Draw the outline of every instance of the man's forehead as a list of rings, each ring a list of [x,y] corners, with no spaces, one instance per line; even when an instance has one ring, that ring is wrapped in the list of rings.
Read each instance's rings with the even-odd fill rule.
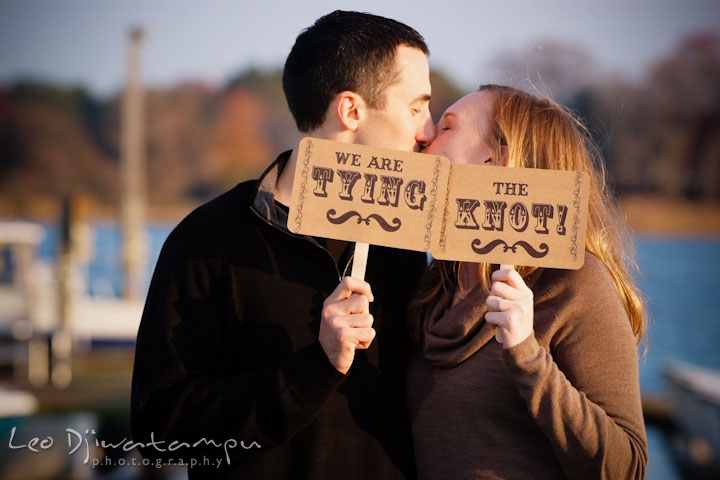
[[[410,72],[416,73],[425,72],[429,75],[429,66],[427,56],[419,49],[402,45],[397,48],[395,56],[395,67],[397,71],[401,73]]]
[[[429,66],[426,55],[420,49],[404,45],[398,46],[395,58],[395,81],[388,86],[387,91],[388,98],[393,98],[404,103],[413,104],[421,104],[429,101],[431,94],[431,89],[429,75]]]

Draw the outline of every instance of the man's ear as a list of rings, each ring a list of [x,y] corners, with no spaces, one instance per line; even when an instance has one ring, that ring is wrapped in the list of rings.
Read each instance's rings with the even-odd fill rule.
[[[348,91],[344,91],[336,95],[334,102],[335,110],[339,123],[348,131],[356,132],[359,127],[360,122],[365,113],[366,106],[364,101],[361,96],[354,92]]]
[[[507,165],[508,155],[508,147],[506,146],[501,146],[499,151],[499,155],[495,163],[495,165],[500,166],[505,166]]]

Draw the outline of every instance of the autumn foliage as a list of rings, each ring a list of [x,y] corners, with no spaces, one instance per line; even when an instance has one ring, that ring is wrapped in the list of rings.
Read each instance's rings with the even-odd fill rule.
[[[504,53],[481,83],[508,83],[549,94],[570,107],[584,120],[601,149],[615,190],[621,194],[653,194],[668,198],[720,201],[720,34],[702,31],[686,38],[663,58],[658,60],[641,80],[628,81],[600,73],[587,55],[573,47],[549,43],[533,58],[524,58],[516,52]],[[196,205],[257,174],[282,151],[293,147],[298,138],[281,90],[280,71],[261,71],[250,69],[233,78],[222,88],[188,82],[162,89],[149,89],[145,97],[147,183],[149,206]],[[53,205],[68,194],[81,193],[98,205],[112,209],[119,204],[120,180],[120,95],[98,99],[81,88],[62,86],[40,81],[25,80],[0,87],[0,215],[31,215],[38,212],[37,205]],[[432,72],[433,98],[431,108],[435,121],[446,107],[466,92],[438,72]]]

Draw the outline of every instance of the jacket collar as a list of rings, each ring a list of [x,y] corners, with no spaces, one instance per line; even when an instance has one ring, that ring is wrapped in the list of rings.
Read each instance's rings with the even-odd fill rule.
[[[277,206],[274,199],[274,190],[278,179],[283,169],[286,165],[290,157],[291,149],[280,154],[277,158],[263,173],[258,180],[255,193],[252,202],[251,209],[262,218],[271,224],[283,230],[288,230],[287,227],[288,214],[285,210]]]

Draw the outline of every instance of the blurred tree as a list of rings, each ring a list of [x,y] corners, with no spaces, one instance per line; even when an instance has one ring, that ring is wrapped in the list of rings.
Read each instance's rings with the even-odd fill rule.
[[[149,182],[153,187],[150,192],[150,199],[152,203],[168,205],[178,201],[203,202],[219,194],[239,182],[255,176],[274,158],[272,141],[268,140],[268,105],[248,89],[236,84],[220,91],[203,84],[186,82],[170,89],[150,92],[148,105],[149,125]]]
[[[201,181],[209,185],[215,185],[217,190],[223,191],[243,180],[257,177],[274,157],[274,146],[267,141],[264,135],[267,114],[266,107],[247,90],[240,87],[233,87],[223,92],[219,99],[220,105],[219,114],[213,121],[208,142],[201,163]]]
[[[675,50],[657,62],[644,82],[634,84],[599,73],[591,58],[579,48],[556,42],[544,42],[533,48],[499,55],[487,81],[511,84],[536,94],[547,94],[573,109],[585,123],[605,157],[607,168],[619,192],[659,192],[671,197],[686,196],[720,199],[720,36],[714,31],[697,33],[680,42]],[[149,200],[154,205],[204,201],[240,181],[254,176],[282,150],[293,147],[298,136],[282,92],[281,69],[261,70],[250,68],[233,77],[224,88],[218,89],[199,83],[186,82],[170,88],[149,90],[146,103]],[[118,96],[100,101],[81,88],[66,87],[35,81],[23,81],[0,89],[0,202],[22,206],[25,202],[39,198],[56,199],[70,192],[84,192],[105,205],[116,205],[119,179],[118,154],[120,115]],[[434,119],[465,93],[441,72],[431,71],[433,95],[430,107]]]
[[[279,152],[292,147],[298,141],[296,125],[288,108],[282,88],[282,69],[262,70],[252,67],[231,78],[225,89],[229,90],[240,87],[252,93],[264,106],[267,112],[261,126],[262,133],[266,140],[272,145],[275,152]],[[268,161],[274,160],[274,157]]]
[[[655,192],[671,197],[700,197],[708,199],[720,199],[720,71],[720,37],[717,31],[695,33],[682,40],[674,50],[655,64],[644,81],[633,83],[599,72],[589,56],[580,49],[557,42],[542,42],[533,48],[500,54],[492,65],[491,81],[512,85],[532,93],[550,97],[569,107],[586,125],[603,155],[611,183],[619,193],[640,192]]]
[[[432,91],[432,95],[430,103],[430,111],[434,122],[437,123],[442,115],[445,109],[451,105],[468,92],[463,91],[448,77],[444,73],[435,70],[431,70],[430,77]]]
[[[13,119],[14,106],[8,92],[0,87],[0,184],[2,184],[4,179],[15,169],[20,167],[22,160],[19,138],[19,127]]]
[[[623,191],[659,193],[670,198],[684,197],[714,199],[720,199],[720,79],[720,37],[717,32],[700,32],[691,35],[681,41],[673,52],[658,61],[649,73],[646,82],[636,86],[625,84],[603,88],[594,105],[596,113],[602,110],[601,104],[622,104],[622,113],[616,116],[597,114],[613,126],[613,136],[609,138],[612,153],[610,165]]]
[[[36,82],[26,81],[17,84],[4,94],[0,106],[0,186],[3,202],[22,206],[30,199],[58,200],[67,194],[83,192],[101,202],[112,203],[117,197],[117,188],[113,181],[118,169],[105,151],[110,149],[100,130],[89,130],[88,125],[96,125],[102,111],[102,106],[82,89],[57,87]],[[97,142],[88,141],[88,137],[95,138]]]
[[[210,136],[210,125],[213,114],[212,102],[215,91],[206,85],[196,83],[184,83],[168,89],[148,91],[146,104],[147,114],[147,136],[148,182],[152,187],[147,191],[150,204],[163,205],[189,200],[186,196],[195,182],[200,178],[201,168],[200,162],[205,153]]]
[[[579,47],[554,40],[538,41],[533,47],[518,50],[501,52],[489,65],[489,82],[513,86],[533,94],[549,97],[563,104],[567,104],[578,92],[602,81],[599,71],[590,55]]]
[[[647,93],[654,129],[649,138],[655,149],[655,159],[659,165],[657,180],[665,193],[676,196],[682,194],[692,197],[720,198],[720,36],[717,31],[713,32],[697,32],[683,39],[673,53],[658,63],[651,72]]]

